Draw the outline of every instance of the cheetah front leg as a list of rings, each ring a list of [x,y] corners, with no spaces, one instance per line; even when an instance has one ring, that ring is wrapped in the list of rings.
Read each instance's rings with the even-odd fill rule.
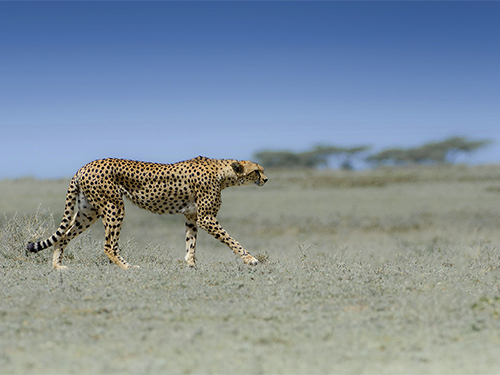
[[[227,246],[232,249],[235,254],[240,256],[244,263],[250,265],[256,265],[259,263],[258,260],[245,250],[239,243],[239,242],[232,238],[222,227],[214,216],[206,216],[198,220],[198,225],[201,227],[214,237]]]
[[[197,235],[198,228],[196,223],[197,221],[197,215],[196,214],[192,215],[185,215],[186,223],[185,222],[186,230],[186,251],[185,260],[189,266],[195,268],[196,266],[195,255]]]

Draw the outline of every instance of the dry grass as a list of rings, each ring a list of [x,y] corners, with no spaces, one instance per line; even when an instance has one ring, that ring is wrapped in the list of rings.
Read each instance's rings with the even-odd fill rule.
[[[24,257],[25,242],[48,235],[60,218],[67,181],[44,181],[40,190],[33,190],[33,180],[0,181],[4,211],[0,232],[0,367],[3,373],[413,373],[498,373],[500,342],[500,193],[500,167],[479,167],[429,168],[367,171],[358,173],[294,171],[269,171],[270,184],[262,188],[232,188],[223,193],[224,202],[219,218],[223,226],[262,262],[258,267],[246,267],[226,248],[204,233],[199,233],[198,270],[187,269],[183,261],[183,217],[156,216],[128,205],[121,245],[122,256],[142,268],[126,271],[109,264],[102,250],[102,231],[100,223],[71,243],[64,262],[70,269],[59,273],[50,268],[51,250]]]

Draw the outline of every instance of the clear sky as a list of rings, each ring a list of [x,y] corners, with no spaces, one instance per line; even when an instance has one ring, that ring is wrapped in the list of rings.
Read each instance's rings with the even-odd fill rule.
[[[469,160],[475,163],[500,163],[500,2],[0,2],[0,178],[31,176],[42,178],[70,177],[81,165],[98,158],[115,157],[162,162],[174,162],[201,155],[218,158],[249,159],[255,151],[266,149],[287,149],[301,151],[320,143],[341,146],[372,145],[375,151],[394,146],[408,147],[456,135],[463,135],[475,139],[491,138],[496,142]]]

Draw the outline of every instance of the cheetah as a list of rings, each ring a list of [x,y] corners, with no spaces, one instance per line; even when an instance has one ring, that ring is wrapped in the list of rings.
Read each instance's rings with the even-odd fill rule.
[[[27,252],[35,253],[54,245],[53,266],[56,270],[66,269],[62,264],[63,252],[70,241],[91,226],[98,218],[102,218],[105,231],[104,252],[112,262],[124,269],[133,267],[119,254],[118,241],[125,212],[123,197],[127,198],[140,208],[159,214],[185,214],[186,263],[191,267],[196,267],[195,255],[198,226],[202,228],[211,235],[227,246],[248,265],[257,265],[258,261],[224,230],[216,218],[221,205],[221,191],[228,187],[255,184],[262,187],[268,180],[261,165],[250,161],[229,159],[212,159],[200,156],[192,159],[171,164],[163,164],[111,158],[92,161],[78,170],[72,179],[67,190],[65,208],[61,224],[52,236],[45,240],[28,244]]]

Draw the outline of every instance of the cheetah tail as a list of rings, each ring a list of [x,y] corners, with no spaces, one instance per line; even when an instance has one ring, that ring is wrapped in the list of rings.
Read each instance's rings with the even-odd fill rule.
[[[65,209],[63,217],[61,223],[59,227],[52,236],[45,240],[28,244],[26,250],[26,255],[29,252],[36,253],[49,247],[53,245],[59,241],[64,235],[67,231],[71,223],[73,214],[75,210],[77,197],[79,192],[79,188],[77,174],[72,179],[68,188],[66,198]]]

